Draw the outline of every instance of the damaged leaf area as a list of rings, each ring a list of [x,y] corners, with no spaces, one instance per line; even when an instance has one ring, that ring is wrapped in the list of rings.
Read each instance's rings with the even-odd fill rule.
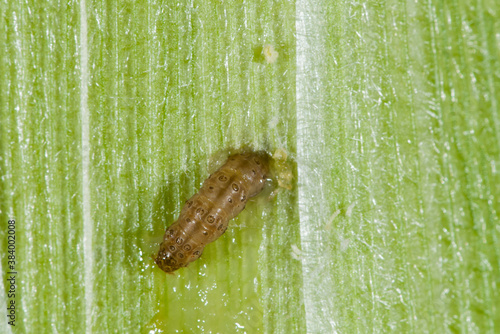
[[[498,2],[386,1],[196,1],[48,2],[0,0],[0,247],[2,251],[0,297],[4,317],[0,324],[0,333],[64,332],[210,333],[498,333],[500,326],[500,167],[499,58],[500,10]],[[204,181],[221,165],[218,158],[242,148],[270,153],[274,160],[276,188],[250,200],[219,239],[205,247],[199,259],[167,276],[153,261],[166,228],[178,218],[186,201],[199,191]]]

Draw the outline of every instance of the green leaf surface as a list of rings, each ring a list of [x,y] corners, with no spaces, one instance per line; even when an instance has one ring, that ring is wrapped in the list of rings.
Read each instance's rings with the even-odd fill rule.
[[[500,327],[500,6],[496,0],[443,2],[439,1],[210,1],[17,1],[0,0],[0,246],[2,250],[0,300],[4,312],[13,299],[16,306],[16,326],[0,321],[0,333],[439,333],[498,333]],[[206,247],[201,259],[172,275],[165,275],[151,261],[167,226],[176,219],[185,200],[195,193],[208,175],[223,163],[225,155],[242,147],[272,152],[281,148],[287,150],[294,177],[292,189],[252,200],[220,239]],[[15,297],[10,297],[9,223],[16,220]],[[261,53],[263,45],[271,44],[279,53],[276,63],[268,64]]]

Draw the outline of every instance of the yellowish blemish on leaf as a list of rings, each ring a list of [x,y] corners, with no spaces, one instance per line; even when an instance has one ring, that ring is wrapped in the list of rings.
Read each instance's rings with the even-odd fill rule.
[[[352,202],[354,203],[351,203],[347,209],[345,215],[347,216],[345,217],[350,217],[352,214],[354,208],[356,204],[356,202]]]
[[[297,245],[293,244],[291,246],[291,255],[295,260],[299,260],[299,262],[302,258],[302,252],[298,247]]]
[[[272,63],[276,62],[277,59],[279,55],[279,52],[275,50],[273,46],[269,44],[267,44],[263,46],[263,50],[262,51],[265,59],[268,64],[272,64]]]
[[[325,226],[325,230],[331,230],[332,228],[333,222],[336,217],[340,214],[340,210],[338,209],[337,209],[330,218],[326,225]]]
[[[275,167],[277,175],[276,175],[279,187],[284,188],[288,190],[292,190],[292,185],[293,175],[290,164],[287,163],[287,152],[282,148],[277,149],[273,155],[273,158],[275,163]]]
[[[271,193],[268,198],[269,201],[276,197],[276,195],[284,189],[291,190],[292,188],[293,177],[292,166],[288,160],[288,155],[285,149],[281,148],[275,151],[272,157],[272,176],[274,180],[279,184]]]

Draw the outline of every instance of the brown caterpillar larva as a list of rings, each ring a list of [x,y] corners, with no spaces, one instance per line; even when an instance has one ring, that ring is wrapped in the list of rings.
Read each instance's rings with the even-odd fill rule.
[[[249,198],[255,196],[262,191],[269,173],[269,156],[263,152],[254,153],[238,154],[230,156],[225,164],[212,174],[203,184],[199,192],[189,199],[182,209],[178,219],[166,231],[155,261],[159,268],[168,273],[187,266],[191,262],[199,258],[207,244],[217,239],[226,231],[229,221],[243,210]]]

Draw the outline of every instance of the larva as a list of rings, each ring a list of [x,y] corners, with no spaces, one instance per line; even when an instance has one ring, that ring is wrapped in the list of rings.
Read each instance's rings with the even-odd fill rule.
[[[205,180],[199,192],[186,201],[178,218],[166,231],[155,261],[159,268],[168,273],[186,266],[200,257],[205,246],[218,238],[226,231],[229,221],[243,210],[249,198],[253,197],[262,191],[269,173],[269,156],[263,152],[237,154],[230,156],[225,164]]]

